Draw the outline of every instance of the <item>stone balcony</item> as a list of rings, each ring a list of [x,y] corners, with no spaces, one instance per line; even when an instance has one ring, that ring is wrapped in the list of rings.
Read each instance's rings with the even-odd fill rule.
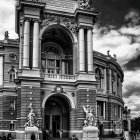
[[[51,74],[43,73],[42,76],[44,79],[44,80],[55,81],[62,81],[71,82],[75,82],[77,80],[77,76],[75,75],[69,75],[55,74]]]

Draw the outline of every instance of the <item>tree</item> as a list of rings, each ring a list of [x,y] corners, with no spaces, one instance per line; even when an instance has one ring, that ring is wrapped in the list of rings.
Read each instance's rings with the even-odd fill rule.
[[[132,132],[134,129],[135,131],[140,130],[140,117],[135,117],[137,118],[133,118],[131,121],[131,128]]]

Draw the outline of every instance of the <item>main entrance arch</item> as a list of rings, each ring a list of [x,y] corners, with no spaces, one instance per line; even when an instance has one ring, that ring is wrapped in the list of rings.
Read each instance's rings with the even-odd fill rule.
[[[60,137],[60,129],[62,132],[62,137],[67,137],[69,136],[70,124],[70,112],[71,106],[70,102],[67,97],[62,94],[52,94],[52,95],[48,97],[45,103],[44,114],[44,126],[45,130],[48,130],[49,132],[49,136],[52,137],[57,138],[55,137]]]

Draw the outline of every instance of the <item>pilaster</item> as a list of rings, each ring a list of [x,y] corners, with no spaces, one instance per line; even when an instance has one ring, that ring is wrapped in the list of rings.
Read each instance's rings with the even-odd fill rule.
[[[4,73],[3,69],[4,69],[3,67],[4,63],[3,65],[4,60],[3,57],[5,56],[1,55],[0,56],[0,87],[3,86],[3,73]]]

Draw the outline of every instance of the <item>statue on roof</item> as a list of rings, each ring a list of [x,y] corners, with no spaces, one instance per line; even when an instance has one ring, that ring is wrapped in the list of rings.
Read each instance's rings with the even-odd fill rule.
[[[9,38],[9,34],[8,31],[5,31],[5,39],[8,39]]]
[[[91,9],[90,6],[90,1],[92,0],[79,0],[80,9],[85,10],[90,10]]]

